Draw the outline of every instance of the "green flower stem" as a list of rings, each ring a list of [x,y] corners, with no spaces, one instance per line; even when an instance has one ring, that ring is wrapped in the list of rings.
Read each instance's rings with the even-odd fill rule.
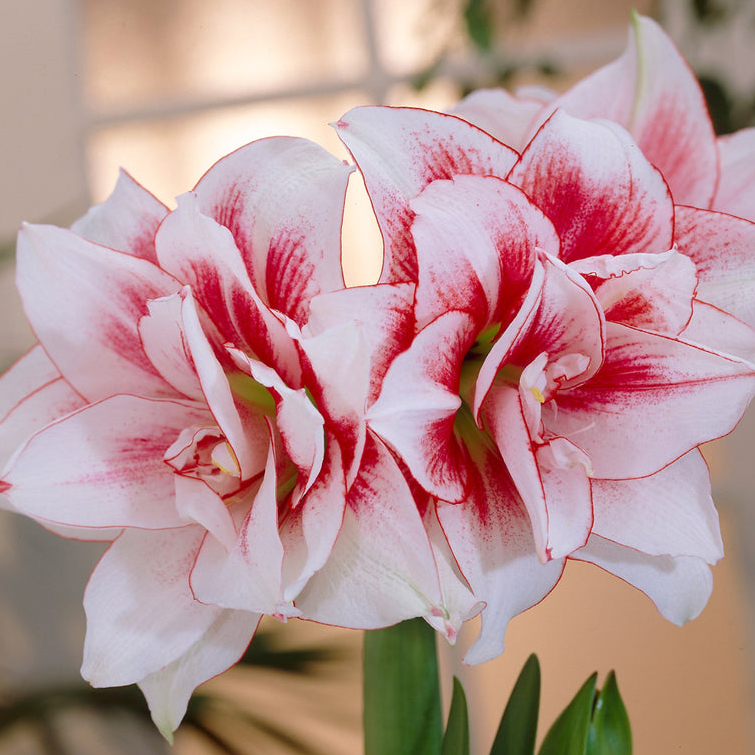
[[[364,632],[364,721],[365,755],[440,755],[442,743],[442,718],[435,632],[423,619],[413,619],[389,628]]]

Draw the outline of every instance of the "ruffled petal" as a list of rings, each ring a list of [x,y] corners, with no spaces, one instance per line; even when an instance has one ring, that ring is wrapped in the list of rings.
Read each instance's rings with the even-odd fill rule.
[[[178,281],[148,261],[85,241],[68,230],[47,226],[24,225],[18,236],[17,284],[29,322],[49,356],[69,383],[88,400],[93,401],[118,393],[131,393],[156,398],[175,398],[175,392],[160,376],[144,354],[137,329],[138,320],[148,313],[147,300],[175,293],[180,287]]]
[[[752,251],[755,246],[755,224],[746,220],[721,213],[678,206],[676,213],[676,242],[680,251],[691,258],[696,265],[699,282],[697,297],[732,314],[755,328],[755,255]]]
[[[299,384],[300,368],[295,346],[280,316],[273,313],[263,302],[253,286],[231,232],[211,218],[200,213],[198,200],[195,194],[189,193],[178,198],[178,207],[163,223],[156,237],[157,253],[161,266],[191,287],[193,296],[208,314],[226,342],[249,351],[267,364],[273,366],[292,385]]]
[[[297,600],[304,617],[329,624],[365,629],[384,627],[416,616],[442,614],[440,588],[432,550],[412,495],[395,461],[381,442],[369,436],[359,475],[349,493],[342,526],[328,561],[312,578]]]
[[[552,463],[548,456],[549,444],[537,445],[528,426],[518,389],[512,386],[500,386],[492,389],[482,409],[481,415],[487,430],[493,437],[530,518],[538,558],[544,563],[552,559],[562,558],[586,543],[593,523],[592,503],[588,473],[583,464]]]
[[[601,537],[652,556],[694,556],[714,565],[724,555],[717,514],[712,501],[708,468],[698,449],[695,449],[655,474],[648,477],[621,481],[593,480],[593,500],[595,516],[593,532]]]
[[[408,204],[432,181],[464,174],[505,176],[518,156],[515,152],[476,127],[457,117],[413,108],[390,108],[361,107],[349,110],[336,125],[339,136],[350,151],[364,176],[365,184],[378,220],[384,243],[384,259],[380,282],[417,281],[416,257],[410,231],[413,214]]]
[[[221,159],[204,175],[195,188],[199,210],[229,229],[246,265],[252,284],[264,303],[288,316],[302,326],[307,319],[309,303],[312,297],[322,292],[340,289],[344,286],[340,258],[341,223],[347,179],[352,169],[311,141],[289,137],[273,137],[255,141]]]
[[[605,254],[622,254],[642,252],[664,252],[671,248],[673,233],[673,202],[664,178],[641,153],[627,132],[609,121],[584,121],[558,110],[543,126],[524,151],[520,160],[513,168],[508,179],[522,189],[553,223],[561,240],[561,256],[564,261]]]
[[[701,443],[728,434],[737,423],[755,391],[755,371],[752,365],[669,337],[637,330],[614,323],[607,323],[606,360],[600,371],[587,383],[559,393],[556,408],[543,406],[546,426],[555,434],[573,438],[590,457],[595,478],[622,479],[653,474]]]
[[[280,523],[280,535],[284,548],[283,577],[283,597],[286,602],[294,601],[309,579],[327,562],[343,523],[346,500],[346,484],[339,445],[330,435],[326,440],[326,455],[322,472],[300,504],[287,510]]]
[[[357,322],[361,327],[360,336],[365,339],[369,354],[369,367],[368,404],[373,403],[379,393],[385,373],[395,357],[409,347],[415,332],[415,320],[413,310],[415,286],[409,283],[379,284],[348,288],[317,297],[312,300],[309,320],[302,333],[307,337],[320,335],[330,328],[341,325],[347,320]]]
[[[617,576],[642,591],[651,598],[664,618],[679,626],[697,617],[705,606],[712,590],[712,576],[709,566],[702,559],[690,556],[655,556],[646,554],[593,535],[587,545],[574,554],[574,558],[592,563]]]
[[[698,282],[694,264],[684,255],[673,249],[663,254],[648,254],[608,255],[577,260],[570,264],[570,268],[582,274],[590,283],[607,319],[637,328],[656,331],[669,335],[678,335],[688,324],[692,315],[693,301]]]
[[[436,319],[417,334],[409,350],[397,356],[386,375],[380,396],[367,413],[368,426],[388,443],[401,457],[419,484],[427,491],[445,500],[460,501],[466,493],[468,460],[465,450],[454,434],[454,422],[461,403],[459,388],[462,362],[475,337],[475,323],[467,313],[450,311]]]
[[[464,658],[466,663],[478,665],[503,653],[505,629],[510,619],[539,602],[557,584],[563,569],[563,560],[553,560],[543,565],[537,558],[528,517],[522,508],[515,490],[500,462],[491,454],[484,454],[478,461],[474,492],[463,502],[453,505],[441,502],[437,504],[438,517],[458,565],[478,600],[485,602],[479,636]]]
[[[229,552],[217,539],[207,538],[203,543],[191,576],[191,586],[196,598],[203,602],[228,608],[282,616],[296,615],[290,606],[284,606],[281,597],[281,576],[283,549],[278,533],[275,462],[271,445],[263,478],[250,509],[239,527],[238,534]]]
[[[87,623],[82,674],[93,686],[119,686],[140,681],[177,660],[205,635],[221,612],[220,608],[201,604],[193,598],[189,585],[189,573],[205,532],[200,526],[190,526],[179,529],[158,531],[127,530],[110,546],[91,575],[84,599]]]
[[[538,248],[557,256],[559,252],[559,239],[551,223],[518,188],[495,177],[459,176],[450,181],[442,180],[433,182],[409,205],[416,216],[412,229],[418,260],[418,282],[415,300],[415,313],[420,326],[450,309],[471,312],[482,330],[489,324],[508,323],[531,282]]]
[[[177,512],[175,502],[174,472],[164,461],[164,454],[186,426],[214,424],[209,413],[192,405],[169,401],[150,400],[131,396],[116,396],[102,402],[90,405],[43,428],[26,443],[7,470],[4,479],[10,487],[7,493],[16,508],[29,516],[64,525],[83,527],[138,527],[152,529],[179,527],[185,523]]]
[[[154,237],[158,227],[168,212],[167,207],[139,184],[126,172],[121,170],[114,190],[105,202],[89,209],[86,214],[73,223],[71,230],[83,238],[95,243],[156,263],[156,258]]]
[[[167,666],[146,676],[137,683],[148,703],[153,721],[165,738],[172,743],[172,733],[179,725],[186,712],[189,700],[195,688],[234,665],[244,653],[255,632],[261,615],[240,611],[225,610],[218,613],[213,622],[188,650]]]

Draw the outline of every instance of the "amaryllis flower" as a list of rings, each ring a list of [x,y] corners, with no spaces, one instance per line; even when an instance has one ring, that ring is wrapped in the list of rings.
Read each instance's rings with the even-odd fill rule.
[[[513,95],[501,89],[476,90],[451,110],[521,152],[557,108],[580,118],[606,118],[626,128],[647,159],[661,171],[676,204],[686,206],[676,215],[676,238],[685,245],[685,253],[696,260],[702,297],[719,305],[755,327],[755,256],[751,254],[754,226],[740,219],[755,221],[755,129],[749,128],[723,137],[715,135],[702,90],[693,72],[661,27],[651,19],[634,14],[626,50],[618,59],[589,75],[561,95],[542,88],[525,87]],[[712,231],[717,237],[714,251],[707,239]]]
[[[693,208],[676,208],[664,175],[649,162],[625,128],[608,121],[582,120],[556,109],[519,155],[457,118],[417,110],[384,108],[351,110],[339,124],[340,133],[363,172],[388,250],[383,281],[414,280],[415,331],[411,345],[395,357],[385,373],[380,394],[367,410],[368,426],[390,445],[422,492],[417,496],[433,538],[443,537],[476,597],[485,603],[481,635],[466,659],[474,663],[501,653],[506,622],[514,613],[540,600],[559,578],[565,557],[592,561],[646,591],[666,617],[680,624],[700,612],[711,590],[709,565],[723,554],[716,515],[710,496],[707,469],[697,446],[732,430],[755,391],[755,332],[719,307],[737,263],[725,264],[728,226]]]
[[[264,613],[280,618],[321,614],[351,626],[383,626],[424,613],[450,633],[432,550],[406,480],[382,442],[366,430],[363,409],[370,391],[371,351],[391,356],[394,331],[403,321],[408,290],[370,288],[359,295],[360,312],[375,326],[368,336],[357,319],[310,317],[311,302],[326,292],[343,292],[339,230],[349,167],[306,140],[274,138],[252,143],[218,162],[171,212],[125,173],[106,203],[91,210],[70,229],[25,225],[18,238],[18,289],[39,344],[0,380],[7,413],[0,427],[3,472],[0,487],[9,506],[67,537],[113,541],[91,576],[84,601],[88,622],[82,673],[96,687],[138,683],[148,699],[154,720],[167,737],[178,724],[194,687],[232,665],[244,651]],[[295,605],[307,581],[330,560],[328,584],[345,583],[346,598],[323,589]]]

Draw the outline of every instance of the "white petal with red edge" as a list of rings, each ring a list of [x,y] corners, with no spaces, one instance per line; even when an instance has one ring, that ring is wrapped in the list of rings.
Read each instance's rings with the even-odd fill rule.
[[[613,256],[607,255],[575,261],[570,268],[579,272],[591,282],[607,320],[618,322],[638,328],[659,332],[669,335],[677,335],[686,327],[692,315],[693,300],[698,283],[694,265],[688,257],[674,249],[662,254],[633,254]]]
[[[365,339],[369,350],[370,375],[368,393],[368,404],[373,403],[379,393],[385,373],[396,355],[407,349],[411,343],[415,332],[413,307],[415,286],[409,283],[398,283],[353,287],[315,297],[311,304],[309,321],[302,332],[305,337],[317,336],[349,319],[362,325],[361,337]]]
[[[365,182],[384,240],[384,261],[380,282],[416,281],[416,260],[409,230],[413,217],[408,205],[432,180],[447,179],[464,174],[505,176],[518,156],[515,152],[483,131],[457,117],[414,108],[360,107],[351,110],[335,125],[339,135],[353,156],[364,176]]]
[[[196,687],[233,666],[242,656],[255,632],[261,616],[247,612],[226,610],[220,612],[201,637],[182,655],[164,668],[154,672],[137,682],[148,703],[153,721],[165,738],[172,743],[172,733],[179,725],[186,712],[189,700]]]
[[[635,14],[630,28],[628,47],[620,58],[582,80],[551,104],[551,108],[560,107],[580,118],[606,118],[616,121],[628,129],[648,160],[661,170],[670,187],[676,202],[707,208],[713,196],[718,178],[718,157],[714,132],[703,93],[696,77],[667,35],[655,21]]]
[[[705,606],[712,590],[712,575],[709,567],[703,559],[690,556],[652,556],[617,544],[593,534],[587,545],[575,554],[574,558],[592,563],[617,576],[642,591],[651,598],[664,618],[679,626],[697,617]]]
[[[645,332],[614,323],[607,323],[606,360],[600,371],[587,383],[558,393],[556,409],[546,404],[543,409],[545,425],[554,433],[573,439],[590,457],[595,478],[616,479],[645,476],[656,472],[701,443],[728,434],[737,423],[755,391],[755,371],[752,365],[662,335]]]
[[[324,420],[317,408],[313,405],[304,389],[293,390],[287,386],[274,370],[234,349],[230,351],[237,364],[257,383],[270,391],[275,401],[275,421],[288,457],[306,477],[302,482],[302,493],[310,488],[321,469],[324,456]]]
[[[154,236],[160,223],[168,213],[167,207],[139,184],[126,172],[121,170],[114,190],[105,202],[89,209],[86,214],[73,223],[71,230],[78,235],[91,241],[156,263]]]
[[[195,523],[200,525],[204,528],[228,551],[232,548],[236,540],[236,532],[232,517],[223,499],[202,480],[192,477],[178,474],[174,475],[176,508],[179,515],[188,524]]]
[[[676,228],[675,235],[679,250],[691,258],[695,264],[700,282],[697,293],[698,298],[734,315],[755,328],[755,256],[752,251],[755,246],[755,223],[726,214],[683,207],[677,207],[676,212]]]
[[[520,187],[554,224],[561,241],[561,258],[565,261],[596,255],[667,251],[672,245],[673,223],[673,202],[663,176],[648,162],[626,131],[610,121],[588,121],[574,118],[559,109],[540,129],[508,176],[508,180]]]
[[[442,612],[432,612],[424,617],[426,621],[445,637],[451,644],[455,644],[458,632],[462,624],[475,616],[485,608],[485,602],[477,599],[461,572],[438,519],[435,504],[428,503],[423,519],[435,560],[442,596]]]
[[[346,498],[346,484],[339,445],[330,435],[326,440],[326,454],[322,472],[300,504],[286,512],[280,524],[280,535],[284,548],[283,575],[283,597],[286,602],[293,601],[309,580],[327,561],[343,523]]]
[[[384,627],[406,619],[427,614],[442,614],[440,586],[431,547],[411,492],[399,468],[385,447],[370,435],[359,474],[349,493],[343,524],[328,561],[312,578],[296,601],[304,617],[329,624],[365,629]]]
[[[755,330],[741,321],[712,305],[701,302],[695,301],[693,305],[693,315],[686,327],[680,334],[681,339],[755,364]]]
[[[144,399],[132,396],[116,396],[78,411],[45,427],[26,443],[7,470],[4,479],[10,486],[8,495],[18,509],[30,516],[63,525],[85,527],[138,527],[154,529],[180,526],[184,524],[175,507],[174,471],[164,462],[164,454],[185,427],[196,424],[214,424],[208,412],[193,405]]]
[[[420,325],[450,309],[472,312],[481,330],[489,324],[508,321],[532,279],[538,248],[558,256],[559,239],[551,223],[518,188],[495,177],[459,176],[450,181],[434,181],[409,205],[416,215],[412,228],[418,258],[418,283],[415,298],[415,314]]]
[[[266,306],[253,286],[231,232],[211,218],[200,213],[198,200],[195,194],[189,193],[178,197],[178,207],[162,224],[156,238],[157,252],[161,266],[191,287],[193,296],[209,315],[221,333],[223,340],[252,353],[267,363],[273,365],[292,385],[300,381],[300,369],[294,343],[288,334],[279,314],[275,314]]]
[[[200,319],[197,306],[187,286],[181,292],[183,303],[181,310],[184,339],[196,371],[208,407],[233,450],[243,479],[253,478],[264,466],[268,444],[268,438],[263,425],[251,410],[247,411],[243,405],[236,403],[227,375],[208,339]]]
[[[201,402],[205,401],[200,382],[185,338],[182,312],[184,297],[180,292],[170,296],[148,301],[147,306],[149,314],[139,319],[138,330],[146,356],[165,381],[171,385],[177,392],[190,399]]]
[[[547,445],[537,445],[526,423],[519,392],[514,386],[497,386],[491,390],[482,408],[481,415],[486,429],[493,437],[530,518],[538,558],[544,563],[552,559],[562,558],[586,543],[593,522],[592,505],[587,471],[582,464],[552,464],[542,457],[549,450]]]
[[[82,676],[94,686],[118,686],[137,682],[177,660],[202,638],[220,614],[221,608],[201,604],[193,598],[189,585],[189,574],[205,531],[198,525],[178,529],[157,531],[127,530],[110,546],[91,575],[84,598],[87,623]]]
[[[246,515],[238,527],[238,534],[229,552],[218,540],[205,539],[191,575],[191,584],[195,597],[202,602],[229,608],[281,616],[290,616],[299,614],[292,606],[283,604],[281,578],[283,547],[278,533],[275,462],[271,445],[262,482]]]
[[[459,389],[462,361],[476,334],[474,320],[467,313],[451,311],[439,317],[417,334],[409,350],[398,355],[386,374],[381,394],[367,413],[368,425],[400,455],[419,484],[427,491],[445,500],[458,501],[466,494],[468,456],[454,434],[454,421],[461,404]]]
[[[479,475],[474,493],[463,503],[453,505],[440,502],[437,506],[438,517],[456,561],[478,600],[486,602],[479,636],[464,658],[466,663],[479,664],[503,653],[505,629],[510,619],[539,602],[560,579],[564,562],[555,559],[543,565],[537,558],[528,519],[500,462],[490,454],[478,458]]]
[[[87,399],[93,401],[118,393],[133,393],[155,398],[175,396],[175,392],[160,376],[144,354],[137,330],[138,319],[147,314],[147,300],[175,293],[181,286],[176,280],[150,262],[85,241],[68,230],[47,226],[25,226],[19,232],[17,255],[17,284],[29,322],[49,356],[69,383]]]
[[[720,159],[720,178],[715,197],[710,208],[755,221],[755,128],[747,128],[725,136],[719,137],[717,141]]]
[[[536,97],[533,88],[527,90],[518,90],[514,95],[503,89],[479,89],[466,96],[450,110],[451,114],[459,116],[482,129],[505,144],[520,152],[525,148],[533,130],[533,126],[549,101],[557,95],[544,89],[538,90]]]
[[[344,284],[340,259],[341,224],[346,185],[351,168],[312,142],[290,137],[273,137],[256,141],[219,160],[203,177],[195,188],[200,212],[211,217],[230,230],[243,259],[254,287],[264,303],[292,318],[301,326],[307,320],[309,301],[317,294],[342,288]]]
[[[602,537],[650,555],[694,556],[714,565],[724,555],[717,514],[711,497],[708,467],[698,449],[695,449],[655,474],[644,478],[617,481],[593,480],[593,500],[595,516],[593,532]]]

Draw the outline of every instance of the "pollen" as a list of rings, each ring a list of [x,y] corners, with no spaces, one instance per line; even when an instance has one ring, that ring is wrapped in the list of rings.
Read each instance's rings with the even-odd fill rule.
[[[538,402],[538,403],[543,404],[545,403],[545,397],[540,389],[536,386],[531,386],[529,389],[530,391]]]

